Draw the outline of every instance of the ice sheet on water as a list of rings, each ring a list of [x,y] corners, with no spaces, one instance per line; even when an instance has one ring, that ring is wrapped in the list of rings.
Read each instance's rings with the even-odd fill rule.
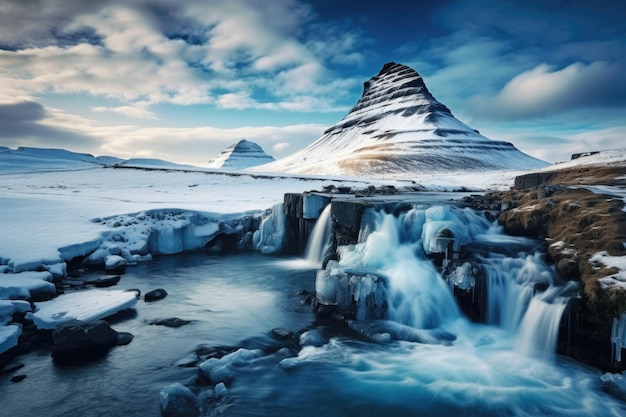
[[[15,312],[25,313],[31,311],[31,307],[29,301],[19,300],[0,300],[0,325],[7,324],[12,318]]]
[[[134,307],[137,301],[136,293],[132,291],[92,289],[92,290],[75,292],[61,295],[54,299],[46,302],[35,303],[35,312],[28,314],[38,329],[53,329],[63,323],[74,319],[84,321],[88,321],[100,319],[107,317],[128,308]]]
[[[56,289],[52,281],[53,277],[51,273],[47,271],[29,271],[12,274],[0,274],[0,299],[29,299],[34,294],[46,294],[52,297],[56,294]]]
[[[0,324],[0,354],[5,352],[11,348],[17,345],[19,337],[21,333],[21,327],[17,325],[4,325]]]

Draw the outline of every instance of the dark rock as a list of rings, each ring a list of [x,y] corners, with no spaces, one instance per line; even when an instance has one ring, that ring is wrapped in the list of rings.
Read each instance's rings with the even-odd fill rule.
[[[109,347],[116,344],[117,336],[118,332],[112,329],[106,321],[102,320],[97,320],[88,322],[84,322],[77,320],[72,320],[58,326],[52,333],[54,346],[56,351],[72,350],[97,346],[105,346]]]
[[[169,327],[173,328],[177,328],[188,324],[192,322],[191,321],[185,320],[178,318],[166,318],[164,319],[160,319],[147,322],[151,325],[157,325]]]
[[[84,283],[88,285],[93,285],[98,288],[103,288],[110,287],[116,285],[120,281],[121,277],[120,275],[113,275],[111,276],[95,278],[95,279],[84,280]]]
[[[151,291],[150,291],[144,295],[144,301],[149,302],[160,300],[166,297],[169,294],[163,289],[156,289]]]
[[[0,368],[0,373],[4,373],[8,374],[20,369],[26,366],[22,363],[18,361],[13,361],[6,364]]]
[[[314,298],[311,303],[312,308],[315,313],[321,317],[333,317],[337,312],[337,304],[323,303],[318,298]]]
[[[366,204],[362,201],[336,200],[331,202],[331,217],[333,221],[337,246],[357,243],[359,232],[361,225],[361,216]]]
[[[11,378],[10,381],[14,383],[18,383],[24,380],[27,376],[28,375],[20,374],[18,375],[16,375]]]
[[[211,253],[234,253],[238,251],[239,246],[240,238],[238,234],[231,234],[221,233],[214,238],[204,246],[205,251]]]
[[[193,417],[200,416],[201,412],[201,408],[197,398],[190,389],[179,383],[175,383],[166,386],[159,392],[161,412],[164,417]]]
[[[540,186],[549,182],[557,176],[557,172],[539,172],[537,173],[531,173],[519,176],[515,178],[514,183],[514,188],[520,190],[524,189],[528,189]]]
[[[45,287],[47,288],[33,289],[29,290],[30,295],[28,300],[32,302],[39,302],[48,301],[56,297],[60,292],[58,288]]]
[[[61,283],[63,286],[70,287],[81,287],[86,284],[85,283],[85,282],[81,280],[73,278],[70,279],[62,280]]]
[[[118,336],[118,332],[111,328],[107,321],[101,320],[97,320],[88,322],[84,322],[77,320],[72,320],[58,326],[52,333],[54,348],[52,355],[56,362],[63,364],[86,362],[98,359],[106,354],[110,348],[117,344]]]
[[[572,154],[571,156],[571,160],[574,160],[579,158],[593,155],[601,153],[598,151],[588,151],[590,152],[576,153]]]
[[[117,346],[121,346],[130,344],[134,337],[135,336],[130,333],[126,332],[118,332],[117,336],[116,343]]]
[[[537,191],[537,198],[539,199],[543,199],[551,197],[553,195],[558,192],[567,191],[569,188],[565,186],[561,185],[545,185],[540,187],[539,187]]]
[[[286,340],[290,339],[293,335],[293,332],[290,331],[284,328],[273,328],[272,331],[272,336],[277,339],[280,340]]]
[[[299,193],[286,193],[284,196],[284,211],[287,216],[298,218],[303,218],[303,195]]]

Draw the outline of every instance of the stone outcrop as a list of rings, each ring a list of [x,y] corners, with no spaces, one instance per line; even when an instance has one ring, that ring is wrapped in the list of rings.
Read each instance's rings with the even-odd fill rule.
[[[117,345],[128,344],[132,339],[132,335],[125,333],[120,333],[111,328],[109,324],[103,320],[96,320],[87,322],[83,322],[78,320],[73,320],[62,324],[55,328],[52,333],[54,348],[52,355],[56,362],[63,363],[71,363],[88,361],[99,358],[107,353],[110,348]]]

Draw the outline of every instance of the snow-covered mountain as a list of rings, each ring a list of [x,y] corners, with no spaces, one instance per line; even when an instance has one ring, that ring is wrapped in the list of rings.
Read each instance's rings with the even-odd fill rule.
[[[326,130],[323,136],[306,148],[294,154],[270,164],[254,168],[257,171],[337,175],[373,175],[457,171],[511,170],[540,168],[549,164],[520,151],[508,142],[491,140],[455,118],[447,107],[435,99],[427,89],[421,76],[413,69],[404,65],[391,62],[384,65],[381,71],[364,84],[363,94],[351,111],[337,124]]]
[[[26,147],[20,147],[14,150],[6,147],[0,147],[0,173],[32,172],[33,171],[55,171],[73,169],[83,169],[99,167],[110,165],[124,161],[123,159],[112,157],[96,157],[90,154],[73,152],[63,149],[49,149]]]
[[[239,142],[228,147],[216,158],[209,161],[209,168],[214,168],[233,169],[238,170],[256,166],[273,162],[275,159],[270,155],[264,152],[262,148],[257,144],[242,138]]]
[[[63,149],[20,147],[16,149],[0,146],[0,174],[13,173],[60,171],[73,170],[79,170],[109,166],[141,168],[178,169],[194,168],[192,166],[179,164],[159,159],[134,158],[127,160],[111,156],[95,156],[85,153],[78,153]]]

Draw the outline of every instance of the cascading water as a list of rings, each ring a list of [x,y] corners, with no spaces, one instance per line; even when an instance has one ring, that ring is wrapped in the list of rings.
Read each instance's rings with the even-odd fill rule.
[[[560,320],[575,285],[556,286],[554,272],[543,260],[539,252],[533,253],[533,242],[528,239],[504,236],[501,229],[469,209],[463,209],[450,205],[439,205],[428,207],[416,207],[396,217],[382,212],[367,217],[376,218],[376,225],[362,244],[339,248],[340,265],[345,268],[378,273],[388,277],[388,319],[423,330],[443,326],[461,316],[449,287],[431,259],[433,255],[445,256],[444,265],[451,253],[458,257],[461,250],[478,260],[487,285],[487,324],[499,327],[511,335],[516,342],[514,348],[518,353],[548,362],[553,356],[558,336]],[[537,290],[538,286],[548,289],[542,292]]]
[[[388,303],[388,315],[391,320],[420,329],[435,328],[459,316],[458,308],[450,290],[430,260],[425,257],[421,238],[414,241],[415,237],[423,235],[421,222],[410,222],[416,219],[426,219],[426,212],[422,213],[410,212],[397,218],[389,214],[379,213],[377,217],[377,226],[375,231],[369,235],[363,244],[345,248],[340,252],[341,264],[348,267],[368,270],[372,269],[388,278],[389,282]]]
[[[324,208],[316,222],[306,246],[305,253],[305,259],[310,263],[316,265],[320,265],[324,262],[324,257],[329,248],[332,243],[332,223],[330,213],[331,205],[329,204]]]

